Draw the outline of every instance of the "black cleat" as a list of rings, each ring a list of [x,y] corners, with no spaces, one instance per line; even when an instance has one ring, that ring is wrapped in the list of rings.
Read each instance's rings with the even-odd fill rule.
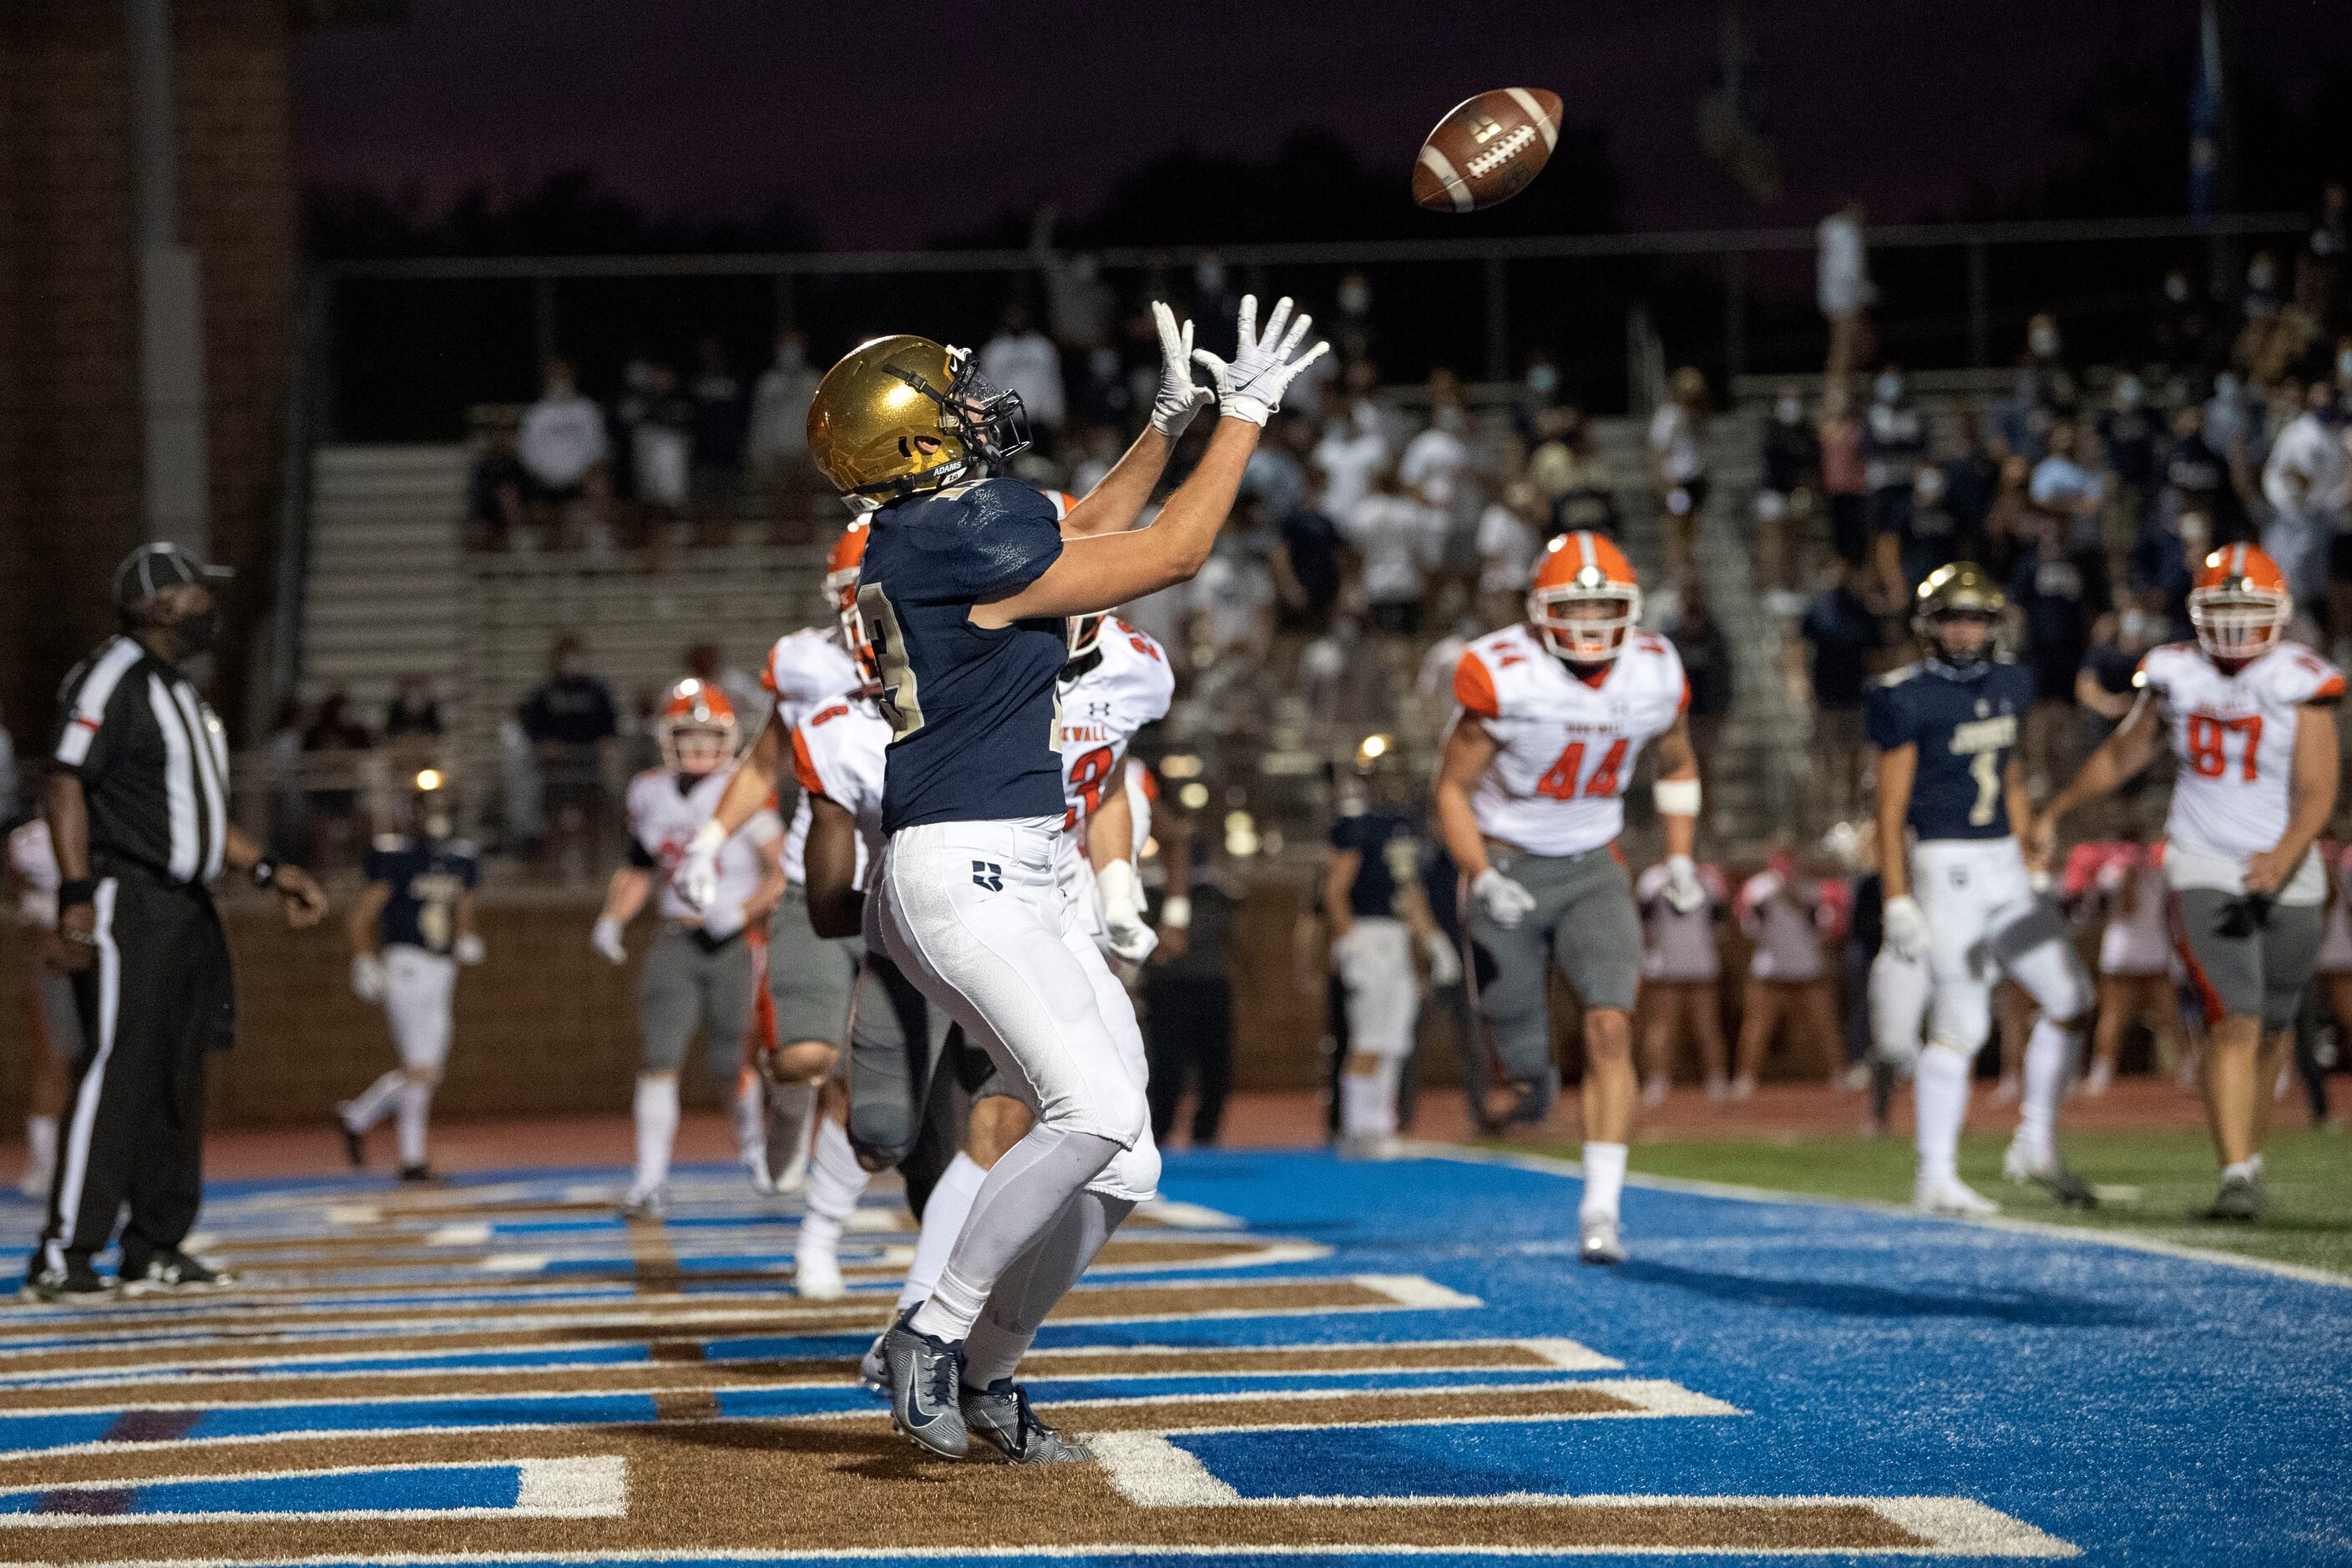
[[[2202,1217],[2210,1220],[2251,1223],[2262,1219],[2267,1211],[2267,1200],[2258,1182],[2247,1177],[2224,1178],[2215,1200],[2202,1213]]]
[[[427,1163],[418,1163],[401,1167],[397,1174],[397,1180],[402,1184],[437,1184],[441,1179]]]
[[[341,1139],[348,1163],[353,1168],[362,1168],[365,1163],[365,1141],[364,1134],[352,1129],[343,1118],[348,1102],[338,1102],[331,1114],[336,1129]]]
[[[213,1265],[173,1247],[151,1255],[142,1267],[126,1258],[122,1270],[121,1291],[126,1297],[229,1288],[240,1282],[241,1276],[233,1268]]]
[[[91,1305],[113,1300],[120,1292],[117,1284],[98,1275],[87,1258],[69,1255],[64,1268],[36,1268],[28,1275],[18,1295],[24,1301],[71,1305]]]
[[[2031,1180],[2052,1194],[2063,1207],[2072,1210],[2088,1211],[2098,1207],[2097,1200],[2089,1184],[2078,1174],[2062,1163],[2046,1173],[2035,1174]]]

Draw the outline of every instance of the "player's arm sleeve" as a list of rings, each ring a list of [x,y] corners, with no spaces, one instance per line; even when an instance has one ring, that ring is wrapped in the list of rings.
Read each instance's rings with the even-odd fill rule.
[[[1453,686],[1454,698],[1465,711],[1482,719],[1492,720],[1499,717],[1499,699],[1491,673],[1483,658],[1475,651],[1465,649],[1456,666]]]
[[[1865,713],[1867,731],[1872,744],[1882,751],[1891,751],[1910,743],[1916,738],[1909,704],[1899,686],[1877,686],[1871,689],[1866,697]]]
[[[1052,565],[1063,550],[1063,543],[1052,500],[1019,481],[1000,479],[982,482],[962,499],[962,516],[957,521],[958,545],[951,553],[956,597],[981,601],[1003,598],[1028,587]]]

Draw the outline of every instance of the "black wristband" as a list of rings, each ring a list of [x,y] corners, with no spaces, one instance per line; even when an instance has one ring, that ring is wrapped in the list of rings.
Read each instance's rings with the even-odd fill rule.
[[[273,860],[265,857],[257,860],[250,868],[249,874],[255,886],[267,889],[273,886],[278,875],[278,868]]]
[[[58,901],[60,909],[94,904],[97,879],[89,878],[81,878],[63,881],[58,888]]]

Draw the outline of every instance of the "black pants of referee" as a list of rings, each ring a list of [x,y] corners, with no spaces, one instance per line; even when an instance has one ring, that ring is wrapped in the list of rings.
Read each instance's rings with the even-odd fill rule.
[[[199,1208],[207,1057],[232,1037],[234,999],[228,951],[219,918],[205,889],[170,883],[136,869],[102,874],[96,891],[95,963],[74,977],[84,1041],[64,1110],[48,1216],[34,1271],[89,1258],[106,1247],[128,1204],[122,1236],[123,1274],[142,1273],[150,1258],[176,1248],[193,1226]]]
[[[1193,1079],[1196,1097],[1191,1125],[1191,1143],[1199,1148],[1216,1144],[1232,1079],[1234,1034],[1234,993],[1229,981],[1220,978],[1159,978],[1147,970],[1147,1018],[1150,1038],[1149,1100],[1155,1138],[1164,1145],[1172,1131],[1188,1077]]]

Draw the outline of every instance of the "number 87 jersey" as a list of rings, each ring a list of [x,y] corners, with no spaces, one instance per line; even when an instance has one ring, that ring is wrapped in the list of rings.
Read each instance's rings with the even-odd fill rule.
[[[2345,694],[2344,678],[2333,666],[2300,646],[2281,643],[2230,671],[2218,665],[2194,642],[2152,648],[2142,660],[2134,683],[2157,700],[2179,763],[2166,832],[2176,859],[2183,851],[2238,862],[2275,847],[2285,832],[2292,813],[2289,791],[2301,706],[2336,701]]]
[[[1677,653],[1664,637],[1631,631],[1617,656],[1582,679],[1546,647],[1528,626],[1521,622],[1470,643],[1455,669],[1454,691],[1466,721],[1480,723],[1496,748],[1471,798],[1471,809],[1482,835],[1539,855],[1570,856],[1597,848],[1617,838],[1623,823],[1622,795],[1643,745],[1671,729],[1688,700],[1688,685]]]

